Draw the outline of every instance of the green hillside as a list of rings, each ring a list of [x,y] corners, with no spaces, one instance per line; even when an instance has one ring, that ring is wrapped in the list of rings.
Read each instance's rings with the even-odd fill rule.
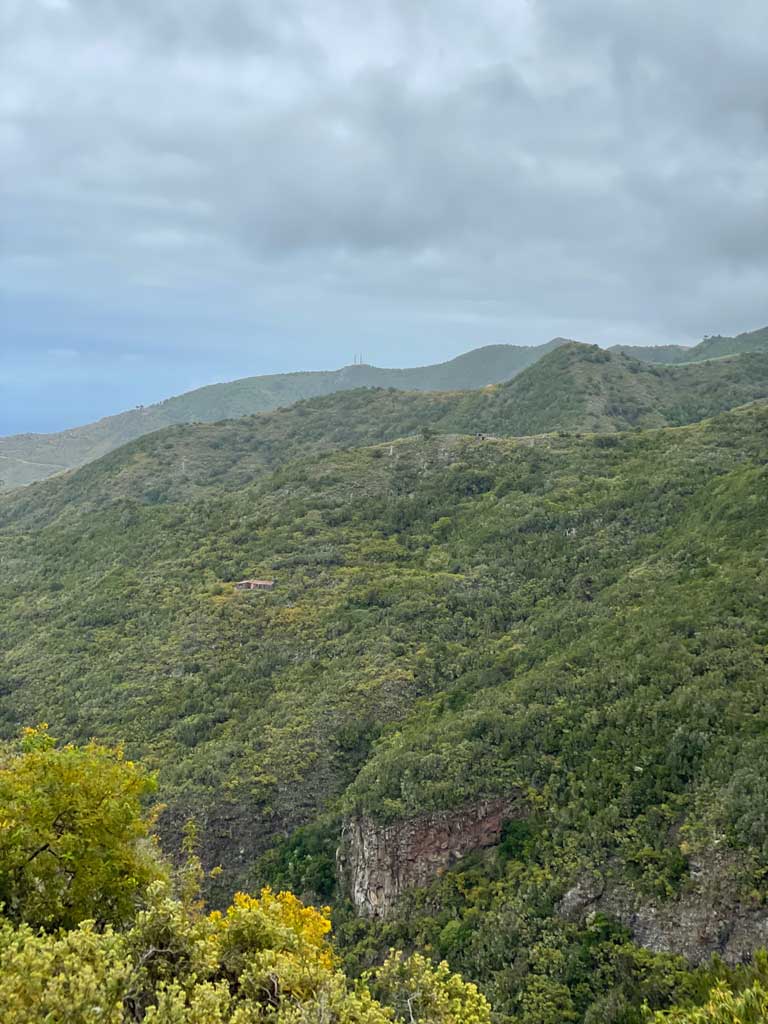
[[[677,345],[653,346],[612,346],[609,351],[623,353],[640,360],[657,363],[674,364],[686,363],[742,353],[768,351],[768,326],[754,331],[742,333],[736,336],[707,336],[697,345],[688,347]]]
[[[683,425],[754,400],[768,397],[768,354],[757,353],[677,367],[650,365],[591,346],[569,343],[555,349],[510,382],[469,392],[407,392],[390,389],[358,389],[301,402],[285,409],[224,422],[171,427],[139,439],[76,471],[11,494],[0,501],[0,524],[16,519],[40,523],[72,506],[79,515],[87,508],[98,508],[126,498],[138,498],[147,503],[171,502],[234,490],[296,458],[342,448],[374,444],[426,431],[441,433],[480,433],[498,436],[523,436],[557,431],[598,432],[677,425]]]
[[[282,407],[304,399],[362,387],[380,387],[422,391],[474,388],[509,379],[565,340],[554,339],[545,345],[530,347],[507,345],[492,345],[471,351],[445,363],[405,369],[387,369],[364,365],[351,365],[336,371],[281,374],[245,378],[231,382],[207,386],[158,403],[107,417],[94,423],[53,434],[26,434],[0,438],[0,488],[10,489],[50,477],[60,471],[87,463],[138,437],[173,424],[218,421]]]
[[[73,500],[36,525],[18,514],[0,534],[0,734],[42,719],[67,740],[118,739],[160,773],[164,834],[173,843],[186,816],[194,813],[204,830],[206,862],[224,867],[219,892],[265,880],[333,900],[350,971],[364,966],[393,940],[444,955],[487,991],[503,1020],[536,1024],[548,1020],[639,1022],[641,1000],[662,1001],[696,980],[680,963],[633,947],[626,923],[566,921],[555,908],[584,872],[607,869],[643,901],[676,899],[694,881],[694,865],[715,846],[736,898],[759,907],[768,861],[766,820],[768,591],[764,553],[768,518],[768,408],[759,403],[692,426],[594,435],[483,439],[448,433],[294,457],[241,470],[254,482],[237,481],[238,458],[218,477],[216,456],[200,467],[211,486],[153,497],[119,486],[125,452],[74,474],[102,474],[116,486],[105,502]],[[531,811],[494,850],[460,862],[385,924],[355,919],[334,887],[334,855],[343,819],[360,814],[392,823],[432,810],[451,811],[512,792],[523,793]],[[603,417],[625,361],[588,348],[554,352],[545,381],[578,370],[590,416]],[[467,396],[410,396],[413,425],[474,412],[493,397],[504,388]],[[176,428],[128,448],[128,463],[156,457],[160,446],[195,434]],[[249,574],[276,578],[271,594],[236,593],[230,583]],[[400,414],[396,392],[358,392],[353,402],[391,403],[391,430]],[[543,382],[512,382],[539,409]],[[60,480],[34,488],[41,506]],[[544,1017],[544,1003],[559,1006],[559,1016]],[[592,373],[609,366],[610,384]]]
[[[677,367],[649,364],[593,346],[570,343],[559,347],[512,381],[468,396],[457,409],[452,425],[519,436],[558,430],[605,432],[688,424],[768,394],[768,353],[746,355]]]
[[[734,337],[714,336],[705,337],[703,341],[691,349],[691,355],[693,359],[716,358],[742,352],[768,352],[768,326],[764,328],[750,332],[745,332]]]
[[[126,498],[138,498],[147,504],[182,500],[237,489],[294,458],[346,447],[375,443],[418,432],[430,422],[443,420],[457,404],[454,393],[425,393],[363,388],[300,402],[285,409],[212,424],[198,424],[170,427],[138,439],[80,469],[0,497],[0,523],[18,519],[41,522],[72,506],[78,515],[85,507],[101,507]]]
[[[567,339],[557,338],[541,346],[492,345],[477,349],[442,364],[404,369],[385,369],[364,365],[352,365],[337,371],[284,374],[248,378],[201,388],[151,406],[143,407],[55,434],[29,434],[0,438],[0,489],[11,489],[51,477],[65,469],[83,465],[132,440],[171,425],[198,422],[214,422],[280,408],[305,399],[363,387],[422,391],[465,390],[508,381],[550,352],[569,343]],[[732,338],[712,337],[693,347],[671,346],[645,347],[615,346],[608,351],[646,362],[674,364],[694,362],[744,352],[768,352],[768,327]],[[541,415],[542,422],[549,423],[552,417]]]

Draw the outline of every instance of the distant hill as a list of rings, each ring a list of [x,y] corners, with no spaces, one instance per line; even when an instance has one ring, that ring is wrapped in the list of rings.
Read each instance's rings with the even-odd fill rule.
[[[751,332],[745,332],[733,337],[715,336],[706,336],[698,345],[689,347],[677,345],[649,346],[633,346],[623,345],[612,346],[609,351],[618,353],[622,352],[640,360],[657,363],[675,364],[692,362],[747,352],[768,352],[768,326]]]
[[[26,434],[0,438],[0,490],[23,486],[97,459],[129,441],[170,425],[215,422],[284,407],[302,400],[360,388],[395,388],[401,391],[444,391],[473,389],[509,381],[549,353],[573,342],[557,337],[540,346],[493,345],[476,349],[441,364],[403,369],[387,369],[364,365],[348,366],[336,371],[266,375],[207,386],[158,403],[118,414],[87,425],[52,434]],[[614,346],[609,353],[628,355],[639,361],[661,364],[684,364],[746,352],[768,352],[768,327],[731,338],[713,336],[690,348],[672,345],[653,347]],[[535,417],[534,403],[547,400],[545,393],[551,384],[539,379],[538,384],[527,383],[524,409],[513,415],[511,403],[523,397],[516,392],[508,392],[506,415],[512,417],[503,432],[528,433],[536,420],[543,430],[568,428],[561,419],[553,426],[551,409]],[[624,427],[651,425],[650,396],[638,395],[638,410],[632,410],[633,397],[625,396],[626,416],[614,417],[611,411],[593,417],[594,425],[583,429],[622,429],[600,424],[601,419],[625,420]],[[579,424],[583,423],[574,397],[567,401]],[[679,422],[692,422],[698,416],[685,413]],[[670,418],[663,412],[654,425],[663,425]],[[477,415],[478,409],[469,403],[466,416]],[[716,410],[706,403],[706,415]],[[511,427],[513,419],[518,425],[514,432]]]
[[[470,391],[428,392],[359,388],[299,402],[286,408],[211,424],[176,425],[137,439],[86,466],[9,494],[0,503],[0,526],[11,522],[44,523],[66,510],[99,509],[127,498],[147,504],[170,503],[235,490],[297,458],[315,457],[333,450],[377,444],[420,433],[526,436],[552,432],[597,433],[684,425],[768,396],[768,354],[753,353],[679,366],[653,365],[593,346],[572,342],[561,345],[507,383]]]
[[[140,436],[174,424],[219,421],[283,407],[300,400],[361,387],[394,387],[402,390],[433,391],[474,388],[509,379],[567,339],[557,338],[540,346],[491,345],[471,351],[444,363],[405,369],[388,369],[365,365],[351,365],[335,371],[305,372],[249,377],[226,383],[210,385],[152,405],[141,407],[82,426],[52,434],[23,434],[0,438],[0,488],[12,488],[25,485],[91,461]]]

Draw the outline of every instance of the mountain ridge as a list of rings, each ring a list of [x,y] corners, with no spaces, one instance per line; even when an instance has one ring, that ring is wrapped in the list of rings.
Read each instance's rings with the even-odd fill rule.
[[[226,383],[209,385],[150,406],[130,410],[78,427],[52,434],[21,434],[0,438],[0,490],[26,485],[90,461],[137,437],[176,423],[209,422],[280,408],[293,402],[362,386],[423,390],[467,389],[507,381],[570,339],[560,337],[538,346],[491,345],[469,351],[441,364],[403,369],[386,369],[357,364],[332,371],[317,371],[244,378]],[[622,352],[646,362],[686,363],[746,351],[768,351],[768,327],[729,338],[719,337],[707,338],[695,347],[671,346],[649,347],[615,346],[607,351]]]
[[[705,336],[702,341],[693,346],[670,345],[646,346],[615,345],[609,347],[609,351],[622,352],[645,361],[674,364],[685,363],[740,353],[768,351],[768,326],[733,336],[723,336],[719,335]]]
[[[0,523],[48,521],[73,504],[100,508],[129,497],[150,504],[187,500],[243,487],[296,458],[345,448],[378,444],[420,433],[523,436],[555,432],[602,433],[688,424],[755,400],[768,399],[768,353],[749,353],[681,366],[652,365],[593,346],[572,342],[558,346],[508,382],[471,391],[425,392],[362,388],[309,399],[279,410],[212,424],[175,425],[141,437],[82,467],[0,497]]]
[[[250,377],[205,386],[148,406],[122,412],[85,425],[50,434],[25,433],[0,438],[0,487],[22,486],[92,460],[139,436],[177,423],[210,422],[279,408],[300,400],[364,386],[395,387],[410,390],[444,390],[460,387],[477,387],[509,378],[567,339],[558,338],[539,346],[490,345],[475,349],[442,363],[403,369],[391,369],[355,364],[331,371],[311,371]]]

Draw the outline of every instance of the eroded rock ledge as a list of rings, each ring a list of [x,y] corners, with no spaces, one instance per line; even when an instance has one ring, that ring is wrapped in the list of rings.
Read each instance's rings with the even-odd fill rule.
[[[449,867],[467,853],[499,844],[505,821],[526,817],[530,810],[520,792],[505,797],[468,804],[456,810],[420,815],[385,826],[365,816],[350,819],[345,823],[337,856],[338,873],[342,887],[362,916],[383,917],[390,913],[399,898],[407,889],[426,885],[442,870]]]

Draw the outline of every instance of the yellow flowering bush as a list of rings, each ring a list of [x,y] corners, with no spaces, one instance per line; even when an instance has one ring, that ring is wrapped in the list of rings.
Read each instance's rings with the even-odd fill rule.
[[[121,1024],[123,1020],[123,997],[129,982],[132,966],[126,956],[122,938],[108,929],[98,934],[90,921],[58,936],[35,932],[25,924],[17,928],[0,917],[0,1018],[4,1024],[66,1024]]]
[[[393,950],[381,968],[366,975],[374,993],[380,1001],[394,1008],[398,1020],[404,1020],[411,1024],[491,1024],[491,1006],[473,983],[465,982],[460,975],[452,973],[446,961],[437,965],[416,952],[406,959],[401,952]]]
[[[675,1009],[650,1015],[648,1020],[654,1024],[765,1024],[768,1020],[768,990],[757,981],[754,985],[739,993],[734,993],[727,984],[721,983],[713,988],[705,1005],[690,1009]]]
[[[152,819],[142,811],[141,801],[152,789],[152,781],[118,749],[93,744],[58,748],[43,727],[26,732],[22,746],[0,754],[0,1019],[3,1024],[387,1024],[488,1024],[487,1005],[478,991],[442,964],[436,967],[422,957],[393,954],[375,976],[377,988],[390,1007],[377,1000],[365,980],[353,984],[343,975],[329,942],[330,910],[307,907],[294,894],[264,888],[257,897],[238,892],[226,911],[206,913],[199,895],[204,873],[195,851],[194,827],[187,831],[187,864],[171,879],[154,852],[145,848]]]
[[[289,893],[274,894],[266,888],[258,899],[240,893],[225,914],[192,912],[166,890],[157,885],[150,894],[151,906],[139,914],[133,927],[120,934],[108,928],[100,933],[91,922],[82,922],[76,929],[52,935],[4,920],[0,924],[0,1018],[4,1024],[124,1024],[141,1020],[155,1024],[308,1024],[385,1024],[393,1019],[391,1012],[377,1003],[364,985],[351,986],[336,964],[325,937],[331,924],[325,914],[305,906]]]
[[[210,918],[217,925],[225,961],[235,970],[244,956],[254,949],[268,949],[291,953],[297,960],[306,964],[330,968],[333,963],[333,956],[326,940],[331,928],[327,907],[322,911],[306,906],[290,892],[273,893],[271,889],[265,888],[258,899],[242,892],[236,894],[231,905],[223,916],[214,912]]]

